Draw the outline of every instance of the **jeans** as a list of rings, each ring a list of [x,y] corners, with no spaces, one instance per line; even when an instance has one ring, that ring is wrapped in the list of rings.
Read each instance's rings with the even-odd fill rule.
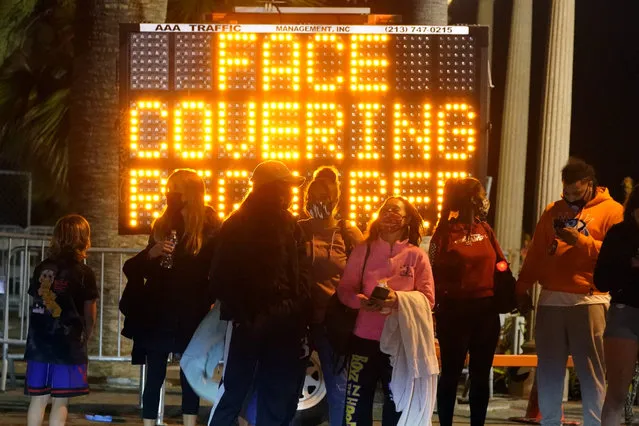
[[[336,372],[334,362],[335,360],[334,355],[326,334],[325,328],[320,325],[315,325],[311,327],[311,338],[312,344],[318,353],[320,359],[322,371],[326,386],[327,392],[327,398],[329,409],[329,424],[332,426],[340,426],[343,424],[347,383],[347,375],[346,368],[343,368],[341,372]]]
[[[436,314],[437,334],[440,346],[441,372],[437,395],[438,416],[441,426],[452,426],[458,384],[467,356],[470,355],[469,369],[470,381],[470,396],[471,426],[482,426],[485,422],[490,394],[489,382],[493,359],[501,328],[499,315],[493,306],[491,297],[481,299],[458,300],[441,307]]]
[[[539,404],[542,420],[541,424],[545,426],[561,426],[562,404],[566,366],[569,354],[572,354],[581,389],[584,426],[599,426],[601,422],[601,415],[605,394],[605,377],[603,335],[606,323],[607,306],[602,304],[595,305],[559,306],[540,306],[537,313],[536,334],[536,344],[538,355],[538,367],[537,371]]]

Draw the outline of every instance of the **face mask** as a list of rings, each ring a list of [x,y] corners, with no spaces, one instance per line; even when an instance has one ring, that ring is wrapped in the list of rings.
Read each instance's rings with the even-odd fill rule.
[[[586,201],[584,198],[573,201],[569,201],[565,200],[566,202],[571,208],[580,210],[584,208],[587,202]]]
[[[167,211],[173,214],[179,212],[183,209],[186,204],[182,199],[182,194],[175,192],[166,192],[167,207]]]
[[[311,218],[318,219],[326,219],[330,217],[332,213],[332,207],[330,203],[324,202],[314,202],[308,204],[306,208]]]
[[[582,198],[577,200],[572,201],[568,201],[565,197],[564,195],[563,199],[572,209],[579,210],[583,209],[586,206],[587,202],[586,198],[590,191],[590,187],[584,194]]]
[[[393,233],[398,231],[402,229],[404,225],[404,218],[401,214],[394,212],[386,212],[381,215],[379,223],[380,227],[380,231],[383,233]]]

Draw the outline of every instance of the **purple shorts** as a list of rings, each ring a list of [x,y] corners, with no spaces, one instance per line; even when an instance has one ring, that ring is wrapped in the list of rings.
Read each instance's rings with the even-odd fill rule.
[[[44,363],[33,361],[27,361],[27,368],[25,384],[25,395],[32,396],[52,395],[52,397],[64,398],[88,395],[89,389],[87,378],[87,365],[60,365]]]

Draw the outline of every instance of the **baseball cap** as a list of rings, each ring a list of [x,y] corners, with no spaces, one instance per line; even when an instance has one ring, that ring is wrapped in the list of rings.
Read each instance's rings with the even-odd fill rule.
[[[260,163],[254,170],[251,179],[254,189],[264,185],[278,181],[284,182],[292,185],[293,186],[301,186],[306,179],[300,176],[293,175],[286,165],[279,161],[270,160]]]

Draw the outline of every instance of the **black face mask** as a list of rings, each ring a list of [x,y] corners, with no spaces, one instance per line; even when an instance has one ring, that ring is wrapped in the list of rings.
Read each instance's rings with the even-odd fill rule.
[[[577,200],[573,201],[569,201],[565,200],[566,202],[571,208],[580,210],[584,208],[587,203],[585,199],[584,198]]]
[[[588,201],[586,199],[591,190],[590,187],[584,194],[582,198],[572,201],[568,201],[563,195],[562,197],[567,204],[574,210],[582,210],[586,205]]]
[[[175,192],[166,192],[167,208],[167,213],[174,214],[179,213],[183,209],[186,204],[182,199],[182,194]]]

